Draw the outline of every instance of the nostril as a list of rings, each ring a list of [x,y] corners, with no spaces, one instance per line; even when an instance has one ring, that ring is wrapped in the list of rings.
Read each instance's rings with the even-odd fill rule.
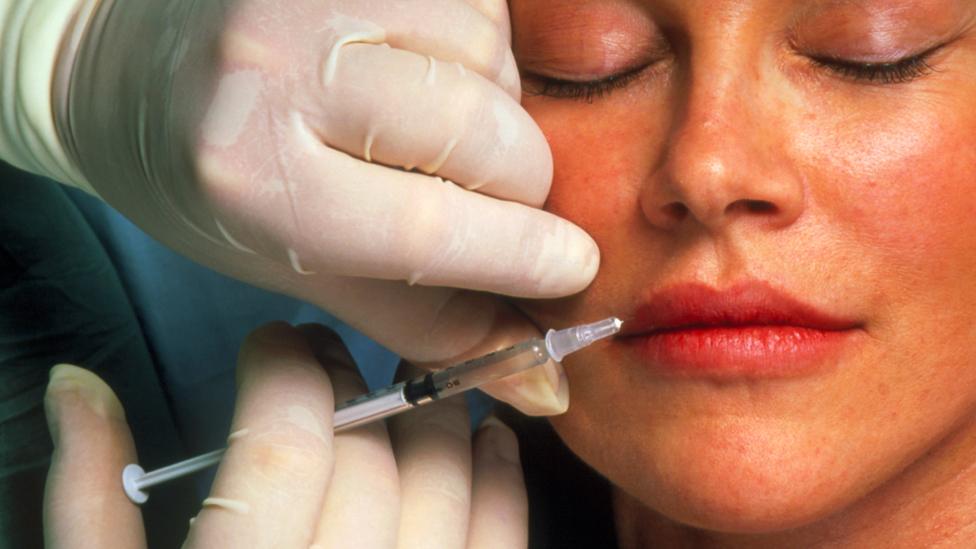
[[[730,204],[727,208],[727,212],[731,213],[738,209],[740,209],[747,213],[754,214],[775,214],[778,210],[775,204],[770,202],[761,200],[743,199]]]
[[[687,206],[680,202],[676,202],[665,205],[662,209],[663,214],[668,218],[677,221],[681,221],[688,215],[689,211]]]

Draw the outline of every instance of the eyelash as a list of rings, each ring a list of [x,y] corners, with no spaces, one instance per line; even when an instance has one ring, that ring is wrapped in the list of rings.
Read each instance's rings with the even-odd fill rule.
[[[816,57],[810,58],[813,64],[831,71],[841,77],[857,82],[885,85],[893,85],[906,83],[928,75],[935,70],[927,61],[936,50],[931,49],[919,54],[896,61],[879,63],[862,63],[827,57]]]
[[[812,64],[833,72],[839,76],[857,82],[885,85],[892,85],[906,83],[928,75],[935,70],[927,61],[938,48],[933,48],[922,53],[893,62],[877,63],[863,63],[828,57],[811,57]],[[544,77],[539,77],[542,83],[540,90],[530,93],[533,95],[576,100],[590,103],[630,84],[641,74],[647,66],[634,69],[593,81],[575,81]]]
[[[575,81],[544,77],[538,77],[541,81],[541,89],[530,94],[562,99],[571,99],[591,103],[595,100],[607,96],[612,92],[626,87],[640,76],[646,66],[644,66],[596,80],[590,81]]]

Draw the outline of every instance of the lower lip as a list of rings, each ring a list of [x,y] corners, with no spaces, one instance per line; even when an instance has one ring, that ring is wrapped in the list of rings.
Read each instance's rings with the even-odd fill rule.
[[[625,341],[635,347],[643,362],[656,369],[675,374],[727,377],[789,377],[809,374],[828,367],[834,362],[831,358],[836,356],[855,330],[823,330],[805,327],[778,325],[757,325],[753,326],[721,326],[679,329],[626,337]]]

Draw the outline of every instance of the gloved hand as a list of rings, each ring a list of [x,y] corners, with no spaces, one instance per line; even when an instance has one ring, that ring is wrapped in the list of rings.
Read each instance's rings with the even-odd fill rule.
[[[283,3],[260,0],[195,1],[103,0],[79,15],[59,57],[54,93],[57,129],[70,157],[97,193],[157,239],[193,259],[232,276],[314,302],[412,362],[448,364],[534,335],[536,329],[492,297],[436,287],[449,286],[539,299],[580,292],[595,275],[600,258],[595,243],[580,228],[538,209],[547,198],[552,172],[551,154],[540,130],[519,104],[519,76],[511,51],[506,0],[295,0]],[[565,380],[558,365],[550,364],[488,390],[532,414],[559,413],[567,406]]]
[[[528,545],[527,503],[515,436],[498,420],[488,420],[472,439],[463,399],[451,399],[389,419],[389,437],[383,421],[334,435],[331,428],[333,399],[340,402],[363,392],[365,387],[337,337],[319,326],[304,326],[299,330],[280,324],[258,329],[246,342],[239,359],[238,397],[229,445],[210,494],[191,526],[185,547],[295,547],[439,547],[516,548]],[[139,508],[128,500],[121,487],[121,470],[137,459],[122,407],[110,389],[92,373],[69,365],[54,368],[44,404],[56,445],[45,493],[45,539],[48,549],[83,547],[146,547]]]

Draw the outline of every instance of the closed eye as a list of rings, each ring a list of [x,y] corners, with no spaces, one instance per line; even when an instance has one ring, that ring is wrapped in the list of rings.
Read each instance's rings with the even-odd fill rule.
[[[597,99],[605,97],[615,90],[625,88],[640,76],[651,65],[649,64],[595,80],[579,81],[555,78],[538,75],[529,76],[536,81],[536,84],[525,86],[527,95],[577,100],[591,103]]]
[[[892,85],[910,82],[926,76],[935,70],[929,61],[932,55],[942,47],[941,45],[915,55],[889,62],[862,62],[827,56],[813,56],[809,58],[817,66],[832,72],[841,77],[856,82],[886,85]]]

